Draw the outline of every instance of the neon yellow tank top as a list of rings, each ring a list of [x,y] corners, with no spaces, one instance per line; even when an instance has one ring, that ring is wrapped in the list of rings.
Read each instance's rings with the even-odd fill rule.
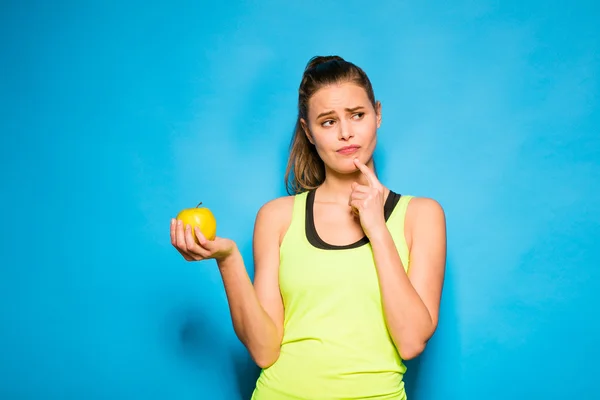
[[[406,370],[390,336],[385,323],[377,274],[370,244],[366,238],[345,246],[333,246],[322,241],[315,232],[313,215],[314,191],[309,191],[295,196],[291,223],[280,247],[279,283],[285,310],[284,333],[279,359],[271,366],[261,371],[251,400],[381,399],[406,400],[403,377]],[[409,253],[404,234],[404,222],[407,206],[412,196],[402,196],[391,191],[385,203],[386,221],[406,270],[409,264]]]

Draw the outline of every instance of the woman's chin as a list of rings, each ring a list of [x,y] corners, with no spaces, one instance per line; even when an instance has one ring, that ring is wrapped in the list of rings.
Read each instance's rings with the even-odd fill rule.
[[[333,170],[336,174],[341,175],[352,175],[356,174],[359,170],[354,163],[353,159],[352,158],[348,160],[343,162],[339,162],[334,165],[330,165],[329,169]]]

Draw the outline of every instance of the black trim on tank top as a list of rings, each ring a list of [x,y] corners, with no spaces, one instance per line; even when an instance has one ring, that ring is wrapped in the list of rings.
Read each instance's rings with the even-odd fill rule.
[[[305,233],[307,239],[311,245],[317,248],[327,250],[341,250],[357,248],[369,243],[369,239],[366,235],[355,242],[345,245],[336,245],[330,244],[321,239],[316,230],[313,211],[315,195],[315,189],[308,191],[306,200],[305,225]],[[385,221],[387,222],[393,211],[402,196],[390,190],[390,191],[384,205],[384,213]]]

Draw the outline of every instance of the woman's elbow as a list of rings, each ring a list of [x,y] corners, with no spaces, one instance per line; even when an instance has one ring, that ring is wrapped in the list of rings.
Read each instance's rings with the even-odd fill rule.
[[[252,358],[258,367],[264,369],[268,368],[274,364],[278,360],[280,353],[279,349],[276,351],[262,352],[254,354],[251,354]]]
[[[417,357],[425,350],[426,344],[425,342],[418,342],[416,343],[408,344],[400,347],[399,352],[400,355],[403,360],[409,360],[413,359]]]

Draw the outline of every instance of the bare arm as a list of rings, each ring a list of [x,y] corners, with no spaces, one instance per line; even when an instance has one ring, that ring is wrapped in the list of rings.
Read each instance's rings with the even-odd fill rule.
[[[279,255],[279,248],[281,233],[280,225],[275,222],[281,220],[282,214],[281,200],[275,200],[262,207],[257,214],[254,232],[253,245],[255,272],[254,287],[249,278],[239,251],[235,251],[231,257],[219,262],[219,267],[228,299],[235,332],[247,348],[255,362],[262,368],[266,368],[273,364],[278,358],[283,334],[283,306],[278,283]]]
[[[255,224],[253,243],[255,267],[255,281],[254,286],[247,273],[242,255],[233,241],[223,238],[217,238],[213,241],[208,241],[199,230],[195,230],[200,244],[195,243],[191,231],[178,224],[171,224],[171,239],[173,244],[188,261],[197,261],[212,258],[216,259],[225,288],[235,333],[248,350],[251,356],[260,368],[267,368],[278,360],[283,333],[283,305],[279,290],[278,280],[279,258],[279,246],[284,228],[291,218],[291,198],[282,198],[267,203],[259,210]]]
[[[407,275],[390,233],[387,229],[381,229],[372,235],[371,242],[378,273],[386,319],[392,337],[403,359],[410,359],[416,357],[424,350],[427,342],[435,332],[438,321],[439,308],[445,271],[446,255],[446,229],[444,212],[440,205],[433,200],[425,198],[414,198],[409,205],[406,222],[411,240],[410,251],[410,267]]]
[[[442,208],[436,201],[426,198],[413,198],[408,206],[403,233],[408,230],[410,266],[407,275],[392,237],[385,222],[384,213],[383,187],[372,170],[355,158],[355,164],[362,172],[369,186],[354,183],[348,204],[358,212],[362,228],[370,239],[379,281],[386,323],[396,346],[402,358],[409,359],[416,357],[421,353],[437,327],[439,308],[446,264],[446,231],[445,216]]]

